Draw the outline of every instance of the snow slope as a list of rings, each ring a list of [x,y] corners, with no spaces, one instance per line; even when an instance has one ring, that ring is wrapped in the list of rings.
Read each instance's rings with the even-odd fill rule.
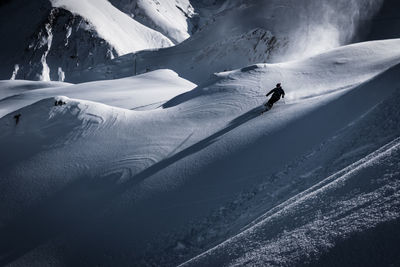
[[[400,84],[396,76],[400,69],[398,64],[395,68],[355,89],[352,97],[359,96],[360,90],[377,90],[387,86],[397,90],[390,97],[373,107],[361,117],[344,128],[317,148],[273,176],[266,178],[265,183],[249,192],[235,202],[248,202],[237,210],[246,210],[246,215],[254,213],[255,220],[246,226],[237,222],[243,221],[239,214],[230,217],[230,228],[236,219],[235,227],[238,234],[212,249],[187,262],[182,266],[217,266],[222,264],[228,266],[257,266],[261,265],[320,266],[388,266],[397,265],[399,261],[396,243],[398,239],[399,213],[398,193],[399,189],[399,117]],[[225,223],[211,230],[224,232]],[[282,202],[282,194],[287,198],[288,193],[294,196]]]
[[[176,44],[181,42],[190,37],[193,25],[190,20],[195,15],[194,10],[189,0],[168,1],[144,0],[137,0],[133,1],[129,0],[111,0],[110,2],[122,11],[129,15],[137,21],[163,34]]]
[[[399,39],[357,44],[338,48],[304,60],[275,64],[261,64],[219,74],[204,84],[165,103],[162,109],[134,111],[83,100],[61,97],[66,105],[54,107],[55,98],[46,98],[0,118],[0,159],[0,235],[0,264],[26,265],[33,262],[39,265],[49,262],[58,265],[174,265],[184,262],[213,245],[222,242],[262,215],[256,226],[186,264],[221,263],[229,250],[233,252],[232,264],[268,263],[269,258],[260,258],[238,245],[242,242],[259,251],[274,252],[282,262],[295,263],[297,250],[301,258],[312,250],[319,254],[349,234],[398,218],[396,196],[397,141],[384,146],[399,137],[398,106],[400,82],[398,78],[400,60]],[[310,207],[311,213],[327,217],[323,225],[333,222],[338,206],[350,208],[353,202],[339,181],[348,182],[354,196],[366,200],[364,207],[378,215],[387,208],[389,215],[359,222],[357,227],[340,228],[336,236],[329,233],[329,225],[319,232],[310,227],[303,251],[288,245],[288,252],[274,251],[268,236],[259,236],[252,245],[247,232],[261,233],[268,230],[273,220],[287,221],[292,214],[304,217],[285,232],[278,229],[270,234],[276,234],[278,243],[287,244],[295,234],[304,235],[301,221],[305,221],[311,225],[319,225],[314,216],[305,216],[304,209]],[[265,115],[259,116],[266,93],[277,81],[282,82],[288,96]],[[375,169],[378,176],[393,172],[393,176],[376,181],[373,175],[368,183],[357,185],[358,177],[369,168]],[[298,208],[301,203],[313,203],[320,194],[338,197],[338,201]],[[388,196],[388,206],[368,203],[381,195]],[[349,172],[346,167],[354,163],[361,172]],[[23,114],[17,126],[13,117],[17,113]],[[319,241],[328,236],[333,238],[328,245]],[[385,162],[376,168],[365,162]],[[360,209],[354,216],[361,219],[365,213]],[[368,189],[375,193],[375,197],[368,196]],[[277,212],[265,213],[276,206]],[[389,150],[395,157],[386,157]],[[281,207],[291,212],[279,212]],[[30,97],[27,91],[21,97]],[[343,214],[344,222],[350,219]]]
[[[340,241],[345,240],[347,236],[361,233],[378,225],[386,225],[387,229],[398,227],[400,214],[399,204],[400,175],[399,171],[400,163],[400,138],[396,139],[337,173],[329,177],[307,190],[272,209],[258,219],[258,223],[213,249],[186,263],[181,266],[260,266],[267,265],[274,266],[283,265],[288,266],[312,264],[321,266],[321,261],[325,267],[340,262],[347,267],[354,264],[366,266],[387,265],[398,262],[399,258],[393,255],[391,259],[385,259],[383,255],[392,253],[397,249],[377,250],[373,244],[366,245],[365,242],[380,242],[386,244],[383,236],[377,240],[361,239],[351,247],[342,249],[341,254],[342,259],[332,258],[324,262],[324,258],[320,259],[321,255],[328,253]],[[345,250],[357,248],[364,250],[361,255],[353,254]],[[374,256],[368,255],[368,251],[376,254]],[[389,241],[388,246],[397,246]]]
[[[173,43],[167,38],[160,33],[153,30],[137,22],[113,6],[106,0],[88,0],[84,1],[72,0],[51,0],[53,7],[66,9],[75,14],[79,15],[88,20],[100,37],[101,37],[112,45],[119,55],[146,49],[165,47],[171,46]]]
[[[132,109],[148,109],[158,107],[171,98],[175,96],[193,89],[195,85],[181,78],[175,73],[169,70],[158,70],[153,72],[123,79],[85,83],[74,85],[66,83],[58,83],[54,82],[50,83],[22,81],[0,81],[0,117],[5,115],[18,109],[31,104],[42,99],[60,95],[99,102],[123,108]]]

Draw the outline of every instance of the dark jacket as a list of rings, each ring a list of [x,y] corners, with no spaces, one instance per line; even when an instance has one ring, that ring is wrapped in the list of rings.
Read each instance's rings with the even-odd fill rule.
[[[285,95],[284,89],[283,91],[282,87],[277,87],[273,89],[265,96],[270,96],[268,95],[273,94],[271,98],[272,99],[274,99],[279,100],[281,97],[281,95],[283,99]]]

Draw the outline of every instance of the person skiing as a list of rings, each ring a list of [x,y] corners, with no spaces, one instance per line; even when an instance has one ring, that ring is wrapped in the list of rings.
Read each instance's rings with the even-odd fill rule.
[[[267,95],[266,93],[267,98],[271,93],[272,95],[271,97],[265,105],[267,109],[262,112],[263,113],[271,109],[274,103],[278,101],[281,97],[281,95],[283,99],[285,95],[285,93],[282,87],[281,88],[281,83],[278,83],[275,88],[271,90]]]
[[[17,125],[20,119],[21,115],[22,114],[17,114],[14,116],[15,122],[16,120],[16,125]]]

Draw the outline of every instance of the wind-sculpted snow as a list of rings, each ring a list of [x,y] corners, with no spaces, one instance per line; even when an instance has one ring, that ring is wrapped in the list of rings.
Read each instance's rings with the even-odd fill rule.
[[[54,82],[49,83],[21,81],[0,81],[0,117],[27,105],[35,102],[41,99],[61,95],[76,98],[95,101],[119,107],[138,110],[151,109],[159,107],[166,101],[175,96],[193,89],[195,85],[181,78],[175,73],[169,70],[157,70],[157,71],[128,78],[114,80],[85,83],[74,85],[66,83]]]
[[[356,44],[338,48],[307,59],[274,64],[259,64],[246,67],[239,70],[228,71],[215,74],[215,78],[209,81],[212,85],[221,79],[222,87],[226,89],[231,84],[235,85],[243,77],[247,77],[255,73],[260,76],[258,82],[257,80],[249,87],[251,91],[255,90],[259,87],[265,85],[272,87],[278,82],[285,82],[285,90],[289,93],[286,97],[286,102],[291,103],[342,90],[360,83],[379,73],[384,69],[390,68],[398,63],[400,59],[400,55],[396,49],[400,43],[398,38],[393,40],[379,41]],[[206,85],[198,87],[194,90],[178,96],[165,104],[165,107],[170,107],[197,97],[205,97],[211,94],[219,94],[219,87],[210,87]],[[335,79],[327,78],[327,68],[329,68],[329,75],[342,77],[339,79]],[[349,70],[356,71],[361,75],[354,76],[353,72],[349,72]],[[325,66],[320,68],[316,66]]]

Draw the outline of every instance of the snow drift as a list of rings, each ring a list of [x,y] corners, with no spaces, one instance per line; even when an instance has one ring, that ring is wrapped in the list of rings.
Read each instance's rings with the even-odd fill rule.
[[[123,108],[139,110],[156,108],[160,106],[165,102],[175,96],[193,89],[195,85],[181,78],[175,73],[169,70],[158,70],[153,72],[132,77],[114,80],[85,83],[74,85],[66,83],[59,83],[53,82],[49,83],[22,81],[0,81],[0,85],[2,89],[0,92],[0,117],[42,99],[61,95],[74,98],[99,102]]]

